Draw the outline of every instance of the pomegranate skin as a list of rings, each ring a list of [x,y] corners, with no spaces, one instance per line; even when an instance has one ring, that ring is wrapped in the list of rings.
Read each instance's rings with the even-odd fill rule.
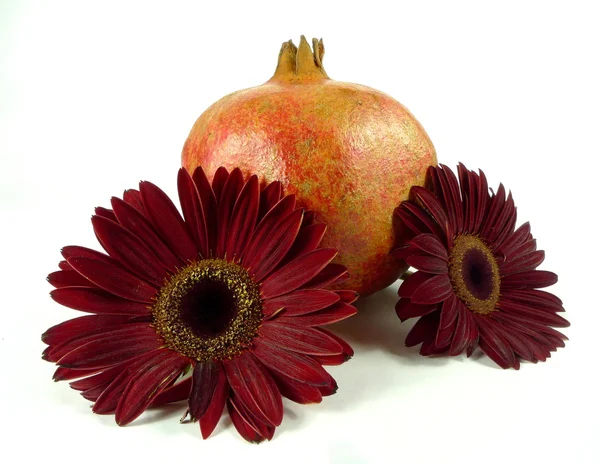
[[[265,182],[281,181],[287,193],[295,193],[301,205],[316,212],[318,220],[326,223],[328,227],[322,246],[337,248],[339,252],[336,261],[348,267],[351,278],[340,287],[356,290],[364,297],[390,285],[407,269],[406,265],[393,259],[388,252],[395,246],[393,220],[394,207],[407,198],[411,185],[423,185],[428,166],[437,164],[435,150],[423,127],[405,107],[386,94],[362,85],[340,82],[329,79],[322,68],[323,43],[314,41],[314,53],[303,36],[298,50],[290,41],[283,44],[277,70],[273,78],[263,85],[233,93],[216,102],[197,119],[183,147],[182,164],[190,172],[201,165],[210,177],[219,166],[260,174]]]

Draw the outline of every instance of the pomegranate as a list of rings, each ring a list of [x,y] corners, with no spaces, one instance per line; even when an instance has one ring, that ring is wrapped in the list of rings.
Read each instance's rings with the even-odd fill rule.
[[[363,297],[388,286],[407,268],[388,254],[394,245],[393,210],[400,202],[406,199],[411,186],[424,184],[427,166],[437,164],[435,150],[424,129],[406,108],[386,94],[365,86],[335,81],[329,78],[323,67],[324,46],[321,40],[313,39],[313,50],[303,36],[298,49],[291,41],[283,43],[274,76],[261,86],[235,92],[216,102],[197,119],[183,147],[182,164],[190,173],[200,164],[210,176],[222,165],[230,169],[239,166],[242,170],[261,174],[266,182],[280,180],[288,193],[295,193],[303,206],[316,212],[318,218],[329,226],[323,244],[340,250],[337,261],[349,269],[351,277],[343,286],[359,291]]]

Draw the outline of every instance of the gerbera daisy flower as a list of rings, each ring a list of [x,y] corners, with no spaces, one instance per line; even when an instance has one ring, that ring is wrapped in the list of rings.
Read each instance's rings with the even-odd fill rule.
[[[461,163],[458,167],[459,180],[447,166],[429,167],[425,187],[416,186],[411,189],[409,200],[404,202],[394,211],[404,239],[403,245],[392,253],[418,271],[405,278],[399,289],[400,299],[395,307],[400,320],[418,317],[418,321],[406,337],[406,346],[421,345],[421,355],[457,355],[466,352],[469,357],[477,346],[502,368],[519,368],[521,359],[534,362],[547,360],[551,352],[564,345],[565,336],[551,327],[567,327],[570,323],[555,313],[564,311],[560,298],[539,289],[555,284],[558,278],[554,273],[535,269],[544,261],[544,252],[536,249],[536,241],[532,238],[529,222],[515,230],[516,211],[511,192],[506,196],[502,183],[496,193],[490,193],[484,172],[468,171]]]
[[[112,198],[112,209],[97,208],[92,220],[94,231],[106,254],[74,245],[62,249],[63,260],[47,280],[55,287],[50,296],[61,305],[91,314],[67,321],[49,329],[41,338],[48,346],[42,357],[58,365],[54,380],[75,380],[70,385],[93,403],[93,412],[114,415],[119,426],[130,423],[151,406],[183,400],[188,402],[186,416],[199,421],[202,435],[206,439],[215,428],[226,406],[235,428],[248,441],[259,442],[272,437],[283,416],[282,395],[298,403],[317,403],[338,389],[335,381],[322,365],[339,365],[354,354],[346,342],[321,327],[354,315],[355,291],[333,291],[326,288],[349,277],[345,267],[332,263],[337,251],[319,247],[326,225],[315,221],[315,215],[297,206],[294,195],[283,196],[281,183],[274,182],[262,188],[256,175],[245,180],[241,170],[218,169],[211,184],[201,167],[191,176],[182,168],[178,176],[178,190],[183,218],[166,194],[150,182],[141,182],[138,190],[127,190],[122,199]]]

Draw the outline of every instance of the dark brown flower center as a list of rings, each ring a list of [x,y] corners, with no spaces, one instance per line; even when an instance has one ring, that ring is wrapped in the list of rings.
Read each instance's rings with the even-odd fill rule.
[[[158,334],[162,336],[167,347],[196,360],[202,361],[231,358],[248,347],[258,331],[262,318],[262,303],[259,286],[255,283],[247,271],[237,264],[220,259],[208,259],[193,263],[182,269],[163,286],[152,309],[154,324]]]
[[[455,239],[450,255],[449,270],[450,278],[456,295],[465,303],[470,310],[480,314],[488,314],[494,311],[499,298],[500,288],[500,279],[498,266],[492,253],[485,243],[477,237],[470,235],[461,235]]]

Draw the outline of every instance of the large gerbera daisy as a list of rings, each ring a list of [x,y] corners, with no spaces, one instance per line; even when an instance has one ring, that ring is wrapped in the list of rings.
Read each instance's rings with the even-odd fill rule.
[[[336,383],[321,365],[339,365],[353,354],[351,347],[338,337],[319,327],[355,315],[356,292],[326,290],[329,285],[347,279],[347,269],[331,262],[337,254],[334,249],[318,248],[326,226],[315,221],[314,214],[297,207],[294,195],[283,196],[281,183],[275,181],[261,189],[256,175],[244,180],[241,170],[218,169],[211,184],[200,167],[192,177],[183,169],[178,174],[178,189],[183,217],[165,193],[149,182],[141,182],[139,190],[126,190],[123,199],[112,198],[112,209],[97,208],[92,220],[95,233],[106,254],[78,246],[63,247],[60,270],[49,275],[54,301],[89,314],[52,327],[41,338],[48,346],[42,357],[58,365],[54,380],[76,380],[70,385],[93,403],[93,411],[100,414],[114,413],[119,426],[130,423],[149,407],[187,399],[190,419],[199,421],[204,439],[212,433],[226,405],[235,428],[248,441],[259,442],[272,437],[283,416],[282,395],[298,403],[314,403],[337,391]]]
[[[563,311],[562,302],[555,296],[539,289],[554,284],[558,277],[553,273],[536,269],[544,259],[544,252],[536,249],[536,241],[532,238],[529,222],[515,230],[516,209],[510,192],[507,198],[502,183],[496,193],[489,193],[485,174],[468,171],[461,163],[458,168],[460,182],[447,166],[429,167],[425,187],[413,186],[408,201],[402,202],[395,212],[405,238],[403,245],[393,252],[396,257],[404,260],[418,271],[405,279],[399,289],[400,299],[395,309],[401,320],[420,317],[406,338],[406,346],[421,345],[420,353],[424,355],[443,354],[458,355],[466,351],[469,357],[477,346],[502,368],[519,368],[521,359],[533,362],[543,361],[558,347],[564,346],[565,336],[551,327],[566,327],[570,323],[555,313]]]

